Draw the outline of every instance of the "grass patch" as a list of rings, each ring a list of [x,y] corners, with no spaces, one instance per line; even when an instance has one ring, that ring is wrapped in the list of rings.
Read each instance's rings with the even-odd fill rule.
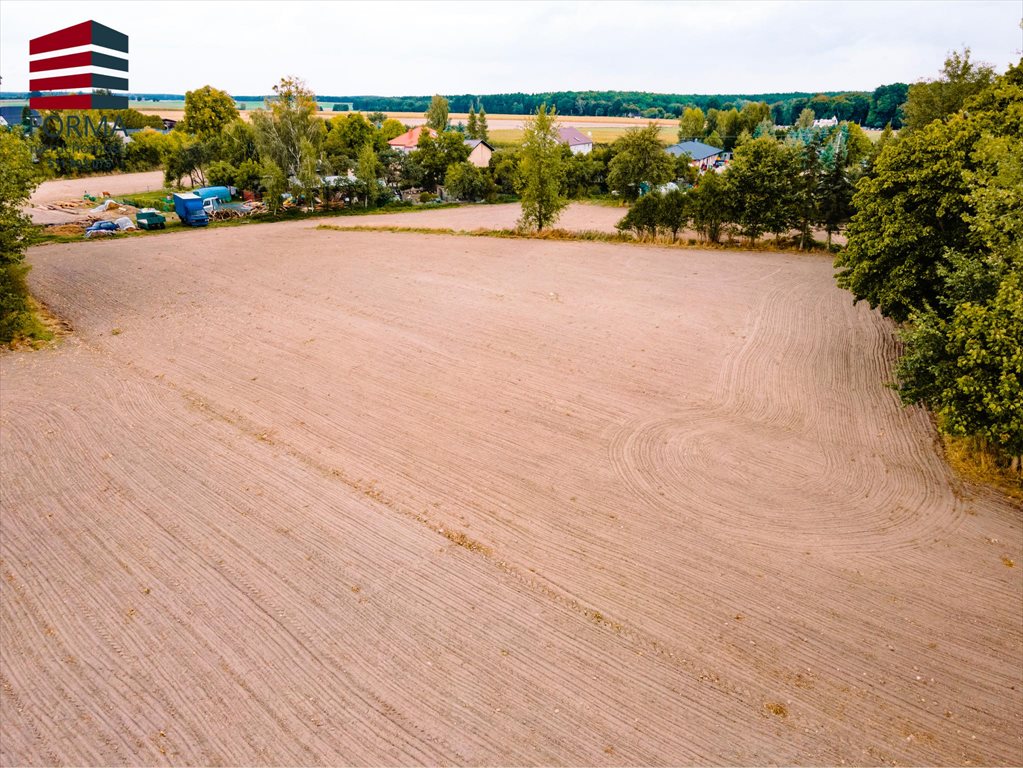
[[[998,456],[981,438],[953,436],[941,433],[946,460],[955,472],[970,483],[992,487],[1019,501],[1023,501],[1023,476],[1014,472],[1000,461]]]
[[[550,229],[539,231],[515,229],[491,229],[481,228],[470,230],[443,228],[399,226],[348,226],[328,224],[320,224],[315,229],[348,232],[379,232],[478,237],[556,241],[582,241],[640,245],[666,248],[716,250],[741,250],[745,251],[797,253],[803,255],[827,250],[825,245],[815,241],[815,246],[802,252],[783,240],[765,240],[752,244],[734,241],[715,243],[691,239],[672,239],[666,235],[640,237],[628,232],[611,233],[606,231]]]

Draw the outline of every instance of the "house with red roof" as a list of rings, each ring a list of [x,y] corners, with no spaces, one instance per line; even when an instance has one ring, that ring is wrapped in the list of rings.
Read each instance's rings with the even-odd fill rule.
[[[417,149],[420,138],[425,130],[432,137],[437,137],[437,132],[432,129],[428,128],[424,125],[420,125],[388,141],[388,145],[393,148],[406,154],[413,152]]]

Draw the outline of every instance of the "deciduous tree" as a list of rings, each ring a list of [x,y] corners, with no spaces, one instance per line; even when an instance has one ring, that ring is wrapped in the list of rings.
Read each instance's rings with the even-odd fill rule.
[[[704,135],[706,120],[704,113],[699,107],[687,107],[680,118],[678,136],[680,142],[695,140],[701,139]]]
[[[430,105],[425,114],[427,127],[439,132],[443,132],[448,129],[449,109],[449,103],[447,99],[438,94],[432,97]]]
[[[522,226],[541,230],[552,225],[568,202],[562,195],[564,176],[563,158],[557,132],[557,113],[555,109],[548,110],[543,103],[526,123],[522,145],[519,171],[522,182],[521,197],[522,214],[520,222]]]
[[[608,174],[608,186],[618,192],[627,200],[635,200],[639,196],[643,182],[655,187],[668,181],[674,176],[674,160],[667,153],[659,138],[659,127],[652,123],[645,128],[629,130],[615,141],[612,147],[615,154],[609,165]]]
[[[206,140],[216,137],[225,126],[237,119],[239,114],[234,99],[226,92],[208,85],[185,93],[184,123],[186,131]]]
[[[43,331],[34,320],[29,303],[28,292],[25,280],[29,267],[23,263],[24,251],[33,228],[31,219],[21,211],[39,180],[39,174],[32,160],[32,154],[26,141],[14,132],[0,129],[0,192],[0,343],[6,343],[23,334],[35,335]]]

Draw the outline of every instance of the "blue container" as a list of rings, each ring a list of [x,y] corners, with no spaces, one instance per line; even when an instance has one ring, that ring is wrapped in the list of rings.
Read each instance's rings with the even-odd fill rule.
[[[194,189],[192,193],[203,199],[215,198],[221,202],[228,203],[231,199],[231,193],[228,187],[224,186],[213,186]]]

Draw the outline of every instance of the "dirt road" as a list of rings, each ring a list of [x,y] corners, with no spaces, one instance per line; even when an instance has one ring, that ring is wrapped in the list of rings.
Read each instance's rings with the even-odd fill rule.
[[[927,416],[899,406],[887,382],[896,346],[888,323],[835,287],[827,257],[306,229],[302,222],[34,248],[31,285],[76,331],[56,349],[0,355],[0,558],[0,764],[152,764],[1023,764],[1023,517],[1017,506],[957,483],[938,454]]]
[[[30,203],[41,203],[80,198],[87,192],[97,197],[107,192],[114,197],[128,193],[163,189],[164,171],[149,171],[151,172],[130,173],[72,179],[59,179],[42,182],[30,198]]]
[[[477,229],[514,229],[521,215],[522,209],[519,203],[491,204],[482,204],[459,207],[371,215],[358,217],[326,218],[319,222],[347,227],[377,227],[384,226],[463,230],[470,231]],[[563,210],[556,224],[558,228],[577,231],[582,230],[617,232],[615,226],[627,212],[626,208],[613,207],[581,203],[573,203]]]

